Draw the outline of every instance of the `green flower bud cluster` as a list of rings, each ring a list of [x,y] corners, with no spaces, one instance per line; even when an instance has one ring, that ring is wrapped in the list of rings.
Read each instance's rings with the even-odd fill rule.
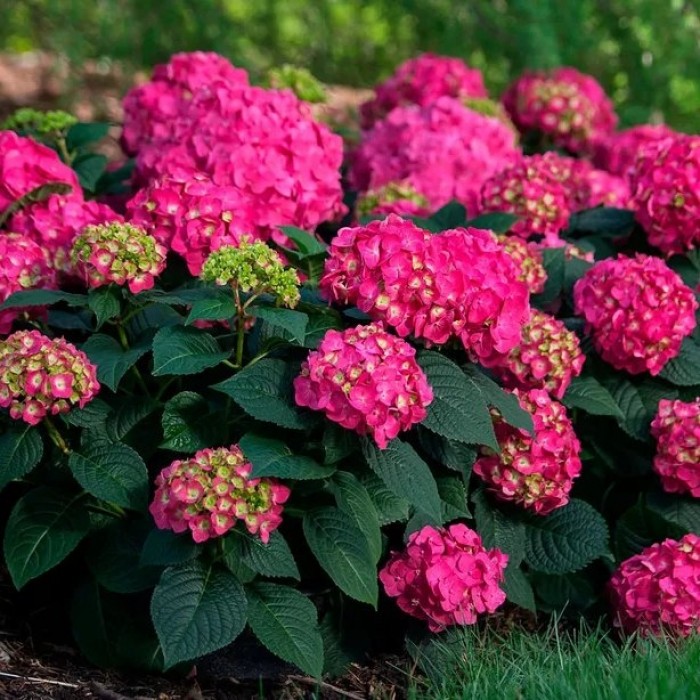
[[[401,202],[410,202],[421,208],[429,208],[429,203],[427,198],[417,191],[411,185],[401,181],[393,181],[381,187],[367,192],[359,197],[356,205],[358,213],[362,216],[372,214],[384,206],[387,206]]]
[[[284,64],[279,67],[271,68],[267,74],[267,81],[270,87],[278,89],[288,88],[292,90],[300,99],[310,103],[324,103],[327,99],[326,91],[322,83],[306,69],[289,64]]]
[[[60,110],[50,111],[41,111],[30,108],[22,108],[17,110],[0,125],[3,130],[9,130],[41,136],[48,136],[65,133],[69,128],[78,123],[78,119],[69,113]]]
[[[203,266],[200,276],[204,282],[214,282],[221,286],[230,284],[245,293],[258,294],[268,293],[277,297],[277,304],[294,309],[300,298],[299,286],[300,282],[297,272],[293,269],[285,267],[279,254],[262,242],[251,243],[244,239],[240,243],[238,247],[224,246],[210,254]]]

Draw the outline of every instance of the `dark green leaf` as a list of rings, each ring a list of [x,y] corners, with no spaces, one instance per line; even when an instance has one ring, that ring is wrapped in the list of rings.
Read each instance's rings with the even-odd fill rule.
[[[455,200],[453,200],[441,208],[430,216],[430,220],[438,227],[438,231],[442,231],[465,226],[467,219],[467,210],[462,204]]]
[[[323,253],[327,250],[327,246],[313,235],[297,227],[291,226],[280,226],[281,231],[292,241],[294,242],[297,248],[302,255],[314,255],[319,253]]]
[[[640,501],[622,515],[616,522],[614,539],[616,559],[621,562],[630,557],[639,553],[646,548],[669,537],[681,537],[687,529],[665,520],[663,515],[647,507]]]
[[[117,341],[108,335],[100,334],[95,334],[84,343],[81,348],[92,362],[97,365],[97,377],[100,383],[105,384],[111,391],[116,391],[124,375],[150,348],[150,339],[144,338],[127,351],[124,351]]]
[[[95,315],[98,329],[106,322],[114,318],[119,315],[121,308],[121,295],[119,289],[113,285],[109,285],[91,289],[88,294],[88,306]]]
[[[590,233],[605,234],[614,237],[628,236],[635,224],[634,214],[631,210],[603,207],[597,207],[572,214],[570,218],[567,233],[572,234]]]
[[[39,430],[35,427],[26,425],[14,427],[0,436],[0,491],[4,488],[8,483],[29,473],[41,460],[43,453],[43,443]]]
[[[513,214],[504,212],[493,212],[491,213],[483,214],[467,222],[467,226],[472,228],[485,229],[490,230],[498,234],[506,234],[519,219],[519,217]]]
[[[112,410],[109,404],[98,398],[92,400],[82,408],[74,408],[68,413],[62,415],[63,420],[70,425],[85,428],[95,428],[104,425]]]
[[[258,536],[254,536],[237,529],[231,532],[227,539],[234,540],[234,546],[232,550],[227,552],[227,556],[237,555],[244,565],[256,573],[272,578],[281,577],[287,577],[299,580],[300,574],[292,553],[284,537],[277,531],[272,532],[268,543],[264,544]]]
[[[81,122],[71,126],[66,135],[66,146],[69,151],[73,151],[86,145],[100,141],[108,135],[109,127],[109,123],[97,122]]]
[[[670,494],[660,491],[654,491],[649,494],[646,503],[649,509],[663,518],[666,522],[679,527],[683,529],[684,533],[700,534],[700,502],[688,496],[682,496]]]
[[[465,484],[462,480],[456,477],[442,477],[437,479],[438,490],[442,501],[442,522],[448,522],[454,520],[470,517],[470,514],[467,503],[467,496]]]
[[[167,402],[162,415],[163,441],[159,447],[178,452],[193,452],[213,445],[224,444],[226,436],[226,426],[217,413],[212,412],[206,400],[200,395],[194,392],[186,391],[176,395]]]
[[[157,332],[153,340],[153,372],[154,376],[173,375],[185,375],[196,374],[208,368],[216,366],[229,357],[230,352],[221,350],[215,338],[208,333],[196,328],[176,325],[163,328]]]
[[[39,289],[30,289],[12,293],[0,306],[0,310],[38,306],[45,306],[55,304],[61,302],[65,302],[68,306],[75,307],[87,306],[88,302],[88,296],[84,294],[78,294],[51,290]]]
[[[474,511],[477,530],[483,541],[485,547],[490,548],[496,547],[510,556],[508,561],[514,566],[518,566],[525,556],[525,541],[526,535],[523,523],[506,514],[493,503],[489,499],[483,490],[478,490],[471,496],[475,507]]]
[[[476,450],[458,441],[446,439],[419,426],[418,435],[421,448],[432,458],[441,464],[450,469],[461,473],[466,482],[468,480],[477,457]]]
[[[621,420],[625,419],[623,413],[608,390],[593,376],[580,376],[574,378],[569,386],[563,399],[563,403],[569,408],[579,408],[593,415],[612,416]]]
[[[298,480],[319,479],[325,478],[333,474],[335,468],[320,465],[312,459],[303,455],[296,455],[281,441],[248,433],[240,439],[239,444],[246,458],[252,465],[252,478],[273,477]]]
[[[139,423],[154,412],[158,408],[159,403],[152,399],[145,397],[125,399],[108,418],[105,423],[106,433],[110,439],[116,442],[122,441],[132,430]]]
[[[180,564],[195,558],[199,551],[189,532],[177,534],[169,530],[153,529],[146,537],[139,560],[141,566],[168,566]]]
[[[359,446],[356,434],[330,421],[327,421],[324,429],[323,438],[323,443],[325,454],[325,458],[324,462],[327,464],[334,464],[344,459],[354,452]]]
[[[564,610],[584,611],[596,602],[596,595],[591,585],[585,578],[578,574],[551,575],[538,573],[535,577],[535,584],[538,597],[544,602],[546,606],[558,612]]]
[[[564,247],[558,248],[546,248],[541,251],[544,265],[547,274],[547,278],[543,292],[532,297],[533,304],[540,308],[545,308],[552,304],[561,294],[565,283],[565,276],[566,264]]]
[[[189,325],[198,320],[207,320],[211,321],[228,320],[234,318],[237,313],[236,305],[234,300],[230,293],[222,293],[221,297],[213,299],[204,299],[194,302],[184,324]]]
[[[509,561],[505,571],[505,577],[502,586],[508,601],[513,604],[535,613],[536,607],[533,589],[528,579],[516,563]]]
[[[362,481],[374,505],[378,515],[379,521],[382,526],[396,522],[403,522],[408,520],[410,505],[408,501],[395,495],[385,484],[379,477],[374,474],[367,474]]]
[[[269,306],[252,306],[249,310],[250,314],[264,321],[272,326],[280,328],[289,333],[294,340],[299,344],[303,344],[305,340],[307,328],[309,321],[309,316],[305,313],[288,309]]]
[[[668,390],[647,378],[640,380],[632,380],[617,374],[606,383],[606,387],[610,392],[624,417],[620,422],[620,426],[628,435],[639,440],[648,440],[650,424],[657,412],[660,399],[665,398],[675,398],[676,394],[673,390]]]
[[[95,154],[91,153],[77,157],[73,163],[73,167],[78,177],[81,187],[89,192],[95,192],[97,183],[101,176],[105,170],[108,160],[106,156],[102,154]]]
[[[665,379],[675,385],[682,387],[700,385],[700,346],[691,338],[686,338],[682,344],[680,352],[677,356],[668,362],[661,371],[659,376]]]

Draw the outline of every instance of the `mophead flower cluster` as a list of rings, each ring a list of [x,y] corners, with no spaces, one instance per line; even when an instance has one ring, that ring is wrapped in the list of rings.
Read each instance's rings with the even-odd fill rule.
[[[36,331],[17,331],[0,343],[0,407],[9,409],[10,417],[36,426],[45,416],[66,413],[75,406],[82,408],[96,395],[100,388],[96,375],[96,368],[84,353],[61,337],[52,339]]]
[[[662,399],[659,403],[657,413],[651,424],[651,432],[656,441],[656,452],[653,463],[654,471],[659,475],[663,489],[670,493],[686,493],[696,498],[700,498],[700,399],[690,402]]]
[[[523,240],[513,236],[499,235],[497,239],[502,245],[509,256],[515,263],[519,270],[518,280],[526,284],[531,294],[537,294],[543,292],[547,278],[547,274],[545,269],[541,252],[537,245]]]
[[[495,453],[489,448],[483,448],[481,457],[475,462],[474,472],[485,481],[488,490],[501,500],[514,503],[543,516],[567,504],[574,479],[581,473],[580,444],[564,406],[553,399],[542,388],[523,391],[516,389],[512,392],[518,397],[521,406],[533,416],[534,435],[505,423],[497,412],[494,413],[494,427],[501,453]]]
[[[410,535],[404,551],[392,553],[388,562],[378,575],[387,595],[395,599],[399,608],[407,614],[427,622],[430,631],[439,632],[452,625],[470,625],[476,623],[479,616],[497,610],[505,601],[506,595],[501,587],[509,557],[498,549],[486,549],[477,533],[463,524],[454,524],[445,529],[426,526]]]
[[[238,445],[233,445],[229,448],[202,449],[189,459],[174,461],[160,472],[156,479],[156,491],[149,509],[158,527],[180,533],[188,531],[194,541],[200,543],[225,534],[241,521],[250,534],[255,534],[266,544],[271,534],[282,522],[283,505],[290,497],[290,489],[276,480],[269,478],[252,478],[252,465],[246,459]]]

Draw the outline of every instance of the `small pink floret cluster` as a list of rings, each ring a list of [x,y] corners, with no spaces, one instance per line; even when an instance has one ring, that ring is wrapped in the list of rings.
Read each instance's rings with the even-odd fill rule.
[[[559,399],[563,397],[573,378],[581,373],[586,358],[581,350],[579,341],[575,333],[567,329],[563,322],[541,311],[533,310],[529,322],[523,327],[521,343],[510,352],[501,365],[493,366],[492,370],[504,383],[506,387],[526,390],[531,389],[544,389],[552,396]]]
[[[597,351],[603,359],[617,369],[637,374],[647,371],[652,375],[658,375],[669,360],[678,355],[683,339],[692,333],[696,324],[695,314],[698,303],[692,290],[684,285],[680,277],[659,258],[638,254],[634,257],[621,257],[597,262],[574,285],[574,298],[575,312],[586,320],[586,334],[591,335]]]
[[[614,618],[614,624],[628,633],[638,632],[642,635],[669,633],[681,637],[700,633],[700,538],[695,534],[687,534],[679,540],[668,539],[654,544],[623,562],[608,584]]]
[[[327,298],[343,303],[353,304],[375,320],[384,321],[403,337],[410,335],[440,345],[455,337],[459,338],[472,357],[487,365],[519,344],[521,327],[529,316],[529,293],[526,284],[520,281],[520,270],[490,231],[479,229],[454,229],[434,235],[395,215],[389,215],[384,221],[372,221],[366,226],[341,229],[330,245],[330,253],[320,285]]]
[[[653,466],[655,472],[659,475],[664,490],[670,493],[686,493],[696,498],[700,498],[700,398],[690,403],[679,400],[669,400],[663,399],[659,402],[657,414],[651,424],[651,432],[657,443]]]
[[[508,425],[496,414],[494,427],[501,451],[498,455],[485,447],[474,466],[474,472],[485,481],[488,489],[500,500],[512,502],[543,516],[567,504],[574,479],[581,473],[580,445],[564,406],[553,399],[542,389],[520,391],[516,389],[512,392],[517,396],[522,407],[532,415],[534,426],[534,436],[521,429]]]
[[[16,292],[33,288],[50,288],[54,286],[55,280],[55,275],[48,265],[42,248],[26,236],[20,234],[3,232],[0,236],[0,259],[3,263],[0,267],[0,303],[5,301],[10,295]],[[14,320],[21,311],[17,309],[0,310],[0,335],[4,335],[10,332]]]
[[[442,96],[460,99],[469,98],[486,98],[487,94],[481,71],[468,67],[462,60],[425,53],[408,60],[401,64],[390,78],[375,87],[375,97],[361,105],[360,112],[362,129],[367,129],[373,126],[375,122],[383,118],[396,107],[412,104],[426,107]]]
[[[415,360],[415,349],[405,341],[387,333],[378,323],[349,329],[342,332],[331,330],[326,333],[318,349],[310,354],[302,366],[301,374],[294,380],[295,400],[298,405],[321,411],[332,421],[361,435],[369,434],[382,449],[403,430],[421,422],[427,415],[426,408],[433,399],[433,393],[424,373]]]
[[[51,339],[36,331],[18,331],[0,342],[0,407],[9,409],[10,417],[36,426],[45,416],[66,413],[74,406],[84,407],[96,394],[100,387],[96,377],[96,369],[85,354],[62,338]]]
[[[453,200],[463,203],[471,213],[477,209],[480,187],[484,181],[517,158],[519,154],[512,131],[496,118],[485,116],[465,107],[456,100],[448,97],[442,97],[423,107],[413,105],[398,107],[363,135],[362,142],[351,158],[350,184],[359,192],[377,189],[392,182],[400,181],[410,186],[427,199],[430,210],[434,211]]]
[[[662,141],[675,135],[675,131],[664,125],[657,125],[643,124],[613,133],[598,142],[595,147],[594,162],[596,166],[615,175],[626,178],[632,173],[637,159],[642,152],[650,147],[654,148]]]
[[[700,136],[679,136],[660,142],[656,148],[646,150],[637,161],[631,182],[634,195],[634,206],[637,219],[646,232],[649,242],[667,256],[686,253],[700,244],[700,228],[697,223],[700,216]]]
[[[470,625],[476,623],[479,615],[495,612],[507,598],[501,587],[509,557],[498,549],[486,550],[478,534],[462,524],[454,524],[445,529],[426,526],[410,535],[404,552],[393,552],[388,562],[380,572],[379,578],[387,595],[396,599],[397,606],[407,614],[427,622],[431,631],[439,632],[452,625]]]
[[[561,67],[549,73],[539,72],[526,72],[511,85],[503,96],[503,103],[510,117],[521,132],[537,131],[548,136],[554,144],[576,154],[589,152],[595,143],[604,138],[614,130],[617,120],[612,103],[598,82],[592,77],[569,67]]]
[[[503,246],[506,252],[519,269],[518,280],[526,284],[531,294],[537,294],[543,292],[547,279],[547,274],[544,266],[543,259],[540,249],[533,243],[524,241],[516,237],[503,235],[498,235],[497,239]]]
[[[171,530],[177,533],[189,531],[194,541],[198,543],[223,535],[241,520],[250,534],[257,534],[264,544],[269,541],[270,533],[277,529],[282,521],[283,505],[290,497],[290,489],[276,480],[268,478],[251,478],[252,467],[236,444],[228,448],[202,449],[189,459],[174,461],[157,475],[154,499],[149,508],[158,528]]]

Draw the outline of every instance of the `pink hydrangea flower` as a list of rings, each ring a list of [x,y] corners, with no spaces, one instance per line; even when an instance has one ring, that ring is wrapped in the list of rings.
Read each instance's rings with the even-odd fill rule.
[[[84,226],[103,224],[111,222],[120,222],[124,219],[107,205],[83,200],[82,191],[68,196],[52,195],[46,200],[32,204],[22,209],[13,216],[9,223],[10,229],[24,234],[42,246],[49,258],[52,267],[63,273],[70,274],[74,271],[71,266],[69,253],[75,239]]]
[[[361,435],[369,434],[382,449],[403,430],[421,422],[427,415],[426,408],[433,400],[433,393],[422,370],[415,360],[415,349],[403,340],[389,334],[378,324],[370,324],[341,332],[334,330],[327,331],[317,351],[312,352],[302,366],[301,374],[294,380],[295,398],[297,405],[323,411],[330,420]]]
[[[700,538],[695,534],[687,534],[679,540],[668,539],[654,544],[623,562],[610,580],[609,590],[615,625],[630,633],[637,632],[644,636],[670,633],[680,637],[685,637],[700,632]]]
[[[700,398],[690,403],[678,400],[672,401],[663,399],[659,402],[657,414],[651,424],[651,432],[657,443],[656,452],[653,464],[654,470],[660,477],[664,490],[670,493],[687,493],[696,498],[700,498]]]
[[[439,632],[452,625],[470,625],[475,623],[480,615],[492,613],[505,602],[506,596],[501,587],[509,557],[498,549],[486,550],[478,534],[459,522],[445,529],[426,526],[410,535],[404,552],[392,552],[388,562],[378,575],[388,597],[395,598],[399,608],[407,614],[427,622],[431,631]]]
[[[360,106],[361,125],[363,129],[371,128],[375,122],[383,118],[396,107],[412,104],[423,106],[430,105],[443,96],[460,99],[469,98],[486,98],[487,94],[481,71],[469,67],[459,59],[425,53],[403,62],[391,77],[375,87],[375,97]]]
[[[580,209],[587,209],[600,206],[620,208],[631,208],[632,199],[629,185],[625,179],[602,170],[592,169],[585,175],[577,194]]]
[[[47,414],[55,415],[65,413],[75,406],[83,407],[98,393],[100,386],[96,377],[96,368],[83,352],[62,338],[51,339],[36,331],[17,331],[0,343],[0,407],[9,409],[10,417],[36,426]]]
[[[77,177],[74,171],[62,162],[56,152],[44,145],[27,138],[19,136],[13,131],[0,131],[0,212],[4,211],[10,204],[39,187],[51,183],[62,183],[71,186],[74,192],[81,192]]]
[[[504,105],[514,123],[524,133],[532,131],[539,132],[549,137],[555,145],[562,147],[573,153],[582,153],[590,151],[595,143],[609,135],[615,128],[617,120],[613,105],[598,82],[592,77],[569,67],[561,67],[549,73],[539,72],[525,72],[508,88],[503,97]]]
[[[532,389],[526,392],[516,389],[512,392],[517,396],[523,409],[531,413],[534,425],[534,436],[521,429],[507,425],[496,412],[494,426],[501,451],[498,455],[488,448],[482,448],[482,456],[478,458],[474,466],[474,472],[485,481],[488,489],[500,500],[513,502],[543,516],[567,504],[574,479],[579,475],[582,467],[580,456],[580,445],[564,406],[553,399],[543,389]]]
[[[520,270],[489,230],[477,229],[456,229],[434,235],[395,215],[389,215],[385,220],[370,222],[366,227],[342,228],[332,242],[320,286],[326,298],[354,305],[374,319],[387,323],[402,337],[411,335],[441,346],[452,337],[458,337],[472,356],[487,365],[519,343],[522,326],[529,316],[529,293],[526,285],[519,281]]]
[[[527,242],[515,237],[500,234],[497,238],[509,256],[517,265],[519,272],[517,279],[526,284],[531,294],[537,294],[543,292],[547,279],[547,275],[540,250],[535,244]]]
[[[124,99],[124,122],[122,141],[125,151],[130,154],[136,154],[145,144],[170,138],[170,127],[173,120],[186,110],[195,92],[216,80],[238,85],[248,85],[247,71],[235,67],[225,58],[215,53],[197,51],[189,53],[180,53],[173,55],[167,64],[155,66],[151,81],[130,89]]]
[[[596,143],[593,156],[596,167],[600,168],[620,177],[627,178],[630,174],[640,153],[648,147],[656,144],[677,134],[673,130],[664,125],[653,125],[645,124],[632,127],[625,130],[610,134]]]
[[[617,369],[637,374],[647,371],[657,376],[667,362],[678,355],[683,339],[692,333],[696,324],[695,313],[699,305],[692,290],[684,285],[680,277],[659,258],[638,254],[632,258],[623,256],[598,262],[575,283],[574,292],[575,312],[585,318],[587,333],[591,334],[596,349],[603,359]]]
[[[668,256],[678,253],[684,253],[697,247],[700,242],[700,232],[697,223],[700,212],[700,136],[679,136],[658,143],[656,148],[646,150],[638,159],[631,181],[634,198],[634,207],[637,219],[647,233],[649,242]]]
[[[152,236],[138,227],[123,223],[116,223],[108,225],[86,226],[74,242],[71,252],[72,262],[89,287],[99,287],[114,283],[121,286],[127,285],[130,291],[135,294],[153,287],[156,278],[165,268],[167,249]]]
[[[456,100],[448,97],[442,97],[424,107],[412,105],[394,109],[388,116],[363,135],[362,143],[352,157],[350,177],[351,185],[360,192],[377,189],[392,182],[404,182],[425,197],[433,211],[453,200],[457,200],[464,204],[470,212],[477,208],[481,184],[518,157],[514,134],[496,118],[485,116],[465,107]]]
[[[0,303],[4,302],[13,293],[27,289],[36,288],[52,288],[55,283],[55,274],[47,265],[44,252],[41,247],[24,235],[13,233],[1,233],[0,238],[0,259],[2,263],[0,270]],[[20,313],[21,309],[7,309],[0,312],[0,335],[4,335],[10,332],[14,320]]]
[[[529,321],[523,328],[521,343],[513,349],[500,365],[492,366],[492,370],[509,388],[530,389],[543,389],[559,400],[563,397],[572,379],[581,373],[586,356],[581,351],[579,341],[575,333],[567,329],[564,323],[549,315],[533,309]]]
[[[228,448],[204,449],[199,451],[190,459],[174,461],[156,477],[156,492],[149,508],[158,528],[171,530],[177,533],[189,531],[194,541],[198,543],[224,535],[240,520],[251,534],[257,534],[264,543],[268,543],[270,535],[282,522],[283,505],[290,497],[290,489],[273,478],[251,478],[252,468],[237,444]]]
[[[549,243],[558,241],[560,231],[566,227],[571,211],[571,194],[568,188],[562,183],[563,177],[553,166],[562,163],[553,155],[548,154],[523,157],[515,164],[502,170],[485,181],[481,190],[481,212],[509,212],[521,218],[511,228],[512,234],[528,239],[535,235],[543,235]]]

